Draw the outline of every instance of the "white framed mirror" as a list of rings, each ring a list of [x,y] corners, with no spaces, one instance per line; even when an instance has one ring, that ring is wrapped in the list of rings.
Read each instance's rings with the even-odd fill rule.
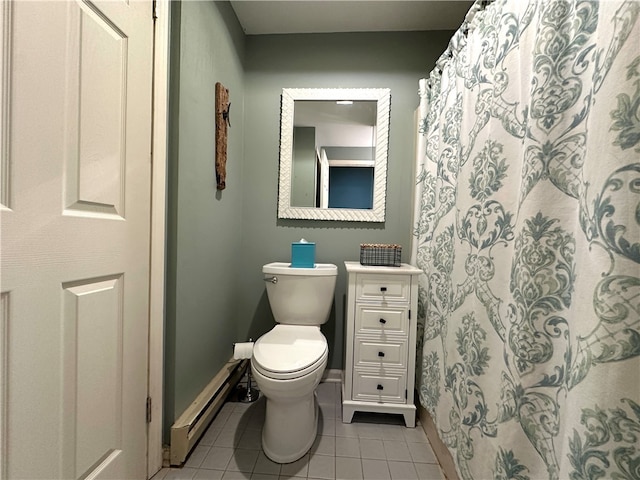
[[[278,212],[278,218],[372,222],[385,222],[388,143],[391,90],[387,88],[284,88],[282,94]]]

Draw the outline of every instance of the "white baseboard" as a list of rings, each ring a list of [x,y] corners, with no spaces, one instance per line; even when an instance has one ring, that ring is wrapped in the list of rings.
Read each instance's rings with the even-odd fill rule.
[[[419,419],[439,463],[439,465],[447,480],[459,480],[459,479],[452,456],[445,444],[441,440],[437,432],[437,428],[434,423],[432,418],[427,411],[421,404],[418,408]]]
[[[342,378],[342,370],[340,369],[326,369],[321,380],[321,382],[331,382],[340,383]]]

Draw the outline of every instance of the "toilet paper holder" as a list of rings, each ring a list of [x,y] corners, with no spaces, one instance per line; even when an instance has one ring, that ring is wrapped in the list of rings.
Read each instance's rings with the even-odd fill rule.
[[[245,403],[250,403],[258,400],[259,396],[259,392],[256,388],[252,388],[251,361],[249,356],[248,361],[246,374],[247,374],[246,388],[239,383],[236,388],[238,401]],[[239,344],[233,343],[234,354],[236,350],[236,345],[241,345]],[[248,341],[252,343],[251,337]]]

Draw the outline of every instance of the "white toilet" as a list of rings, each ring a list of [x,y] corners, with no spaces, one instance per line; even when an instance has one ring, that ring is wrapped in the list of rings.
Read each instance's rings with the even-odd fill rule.
[[[262,433],[263,452],[276,463],[288,463],[299,459],[309,450],[315,440],[318,424],[318,408],[315,392],[327,364],[328,352],[327,342],[320,330],[320,325],[327,321],[333,301],[337,271],[337,266],[330,264],[316,264],[314,268],[291,268],[288,263],[277,262],[264,265],[263,270],[270,305],[277,325],[255,342],[251,362],[252,370],[259,389],[266,398],[265,422]]]

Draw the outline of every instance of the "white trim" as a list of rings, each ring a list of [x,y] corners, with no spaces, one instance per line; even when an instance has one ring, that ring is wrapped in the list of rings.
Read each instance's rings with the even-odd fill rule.
[[[10,104],[11,82],[11,58],[12,52],[11,48],[12,30],[12,16],[13,2],[6,0],[0,8],[0,77],[1,81],[0,90],[0,210],[9,210],[11,206],[10,183],[11,171],[9,154],[10,152],[9,144],[10,140]]]
[[[163,410],[163,367],[164,357],[163,346],[164,324],[165,273],[166,223],[166,198],[168,103],[170,12],[169,0],[157,0],[155,12],[157,16],[154,28],[153,127],[153,156],[152,173],[151,222],[149,316],[149,363],[148,394],[152,399],[151,421],[148,426],[147,447],[147,478],[150,478],[162,468],[163,451],[162,444]]]
[[[326,369],[322,377],[321,382],[331,382],[340,383],[342,380],[342,370],[340,369]]]
[[[6,1],[0,7],[0,210],[4,215],[11,205],[10,188],[9,144],[10,136],[9,126],[10,118],[11,47],[12,29],[12,14],[13,2]],[[9,291],[0,293],[0,480],[8,479],[8,405],[8,367],[9,363],[8,351]]]
[[[8,467],[8,414],[7,403],[8,397],[7,393],[8,377],[8,351],[9,347],[8,340],[8,329],[10,292],[0,292],[0,480],[4,480],[8,479],[8,475],[7,471]]]
[[[375,160],[344,160],[336,159],[334,160],[329,160],[328,162],[330,167],[375,167]]]
[[[418,413],[421,426],[427,436],[430,445],[435,455],[442,473],[442,477],[451,480],[459,480],[454,460],[448,448],[441,439],[438,433],[438,430],[431,416],[425,408],[418,402]]]

